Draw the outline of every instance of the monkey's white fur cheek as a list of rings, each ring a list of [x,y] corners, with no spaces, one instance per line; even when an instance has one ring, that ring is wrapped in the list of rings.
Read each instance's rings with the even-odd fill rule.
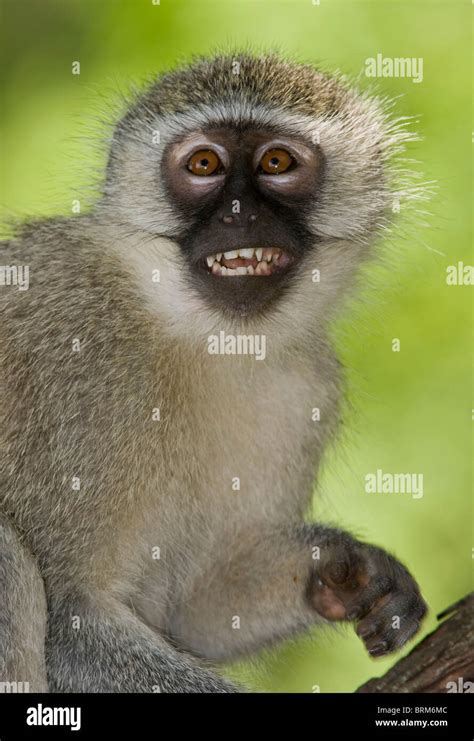
[[[126,270],[131,273],[131,277],[136,283],[138,289],[144,298],[149,311],[165,321],[164,328],[168,333],[193,340],[198,336],[203,337],[210,333],[216,321],[203,300],[196,291],[191,289],[186,278],[184,261],[179,245],[171,239],[160,237],[144,242],[139,238],[132,237],[116,245]]]

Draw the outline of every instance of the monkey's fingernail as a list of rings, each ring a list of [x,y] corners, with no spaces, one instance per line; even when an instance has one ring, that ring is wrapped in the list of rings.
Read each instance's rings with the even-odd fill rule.
[[[369,650],[369,654],[373,656],[378,656],[382,654],[387,650],[388,646],[387,642],[385,641],[380,641],[380,642],[376,644],[370,649]]]

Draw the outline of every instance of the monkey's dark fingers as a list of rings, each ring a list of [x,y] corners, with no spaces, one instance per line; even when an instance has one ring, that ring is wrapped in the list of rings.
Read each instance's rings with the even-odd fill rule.
[[[395,592],[381,599],[374,607],[358,624],[356,630],[358,636],[363,640],[370,655],[374,657],[382,656],[400,649],[409,639],[413,637],[420,628],[421,622],[427,611],[427,607],[420,595],[415,592],[406,593]]]

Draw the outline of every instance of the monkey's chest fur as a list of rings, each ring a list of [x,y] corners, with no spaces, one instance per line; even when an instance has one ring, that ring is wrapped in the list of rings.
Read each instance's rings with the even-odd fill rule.
[[[237,550],[266,530],[300,522],[308,505],[325,433],[312,418],[314,406],[328,407],[323,390],[313,374],[304,368],[276,367],[251,358],[221,357],[194,357],[194,362],[180,367],[188,369],[174,378],[173,388],[160,388],[160,420],[149,425],[145,447],[155,457],[147,475],[140,469],[142,491],[150,504],[144,509],[145,519],[138,526],[143,547],[138,564],[133,553],[127,554],[127,561],[139,567],[142,577],[132,599],[135,607],[154,625],[166,624],[168,604],[196,588],[207,589],[216,565],[229,562]]]
[[[0,494],[2,505],[22,530],[39,560],[48,589],[105,588],[131,604],[150,623],[165,627],[171,606],[198,583],[204,587],[215,563],[225,564],[235,549],[264,530],[300,521],[308,505],[321,452],[337,416],[333,357],[302,346],[300,352],[272,353],[272,334],[267,335],[267,357],[209,356],[205,342],[187,343],[166,333],[160,321],[145,307],[127,277],[95,252],[77,268],[75,252],[61,253],[53,276],[47,272],[45,262],[19,251],[18,262],[31,262],[36,279],[26,297],[18,294],[6,305],[6,352],[1,359],[2,375],[7,387],[3,444],[8,475]],[[315,407],[320,410],[320,421],[313,420]]]

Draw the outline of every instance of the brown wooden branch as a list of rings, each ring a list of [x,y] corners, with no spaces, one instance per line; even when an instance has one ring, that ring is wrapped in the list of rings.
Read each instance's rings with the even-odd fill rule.
[[[443,621],[436,629],[415,646],[411,652],[397,663],[382,677],[372,679],[357,689],[357,693],[397,693],[474,692],[474,593],[471,593],[439,615],[438,619]]]

